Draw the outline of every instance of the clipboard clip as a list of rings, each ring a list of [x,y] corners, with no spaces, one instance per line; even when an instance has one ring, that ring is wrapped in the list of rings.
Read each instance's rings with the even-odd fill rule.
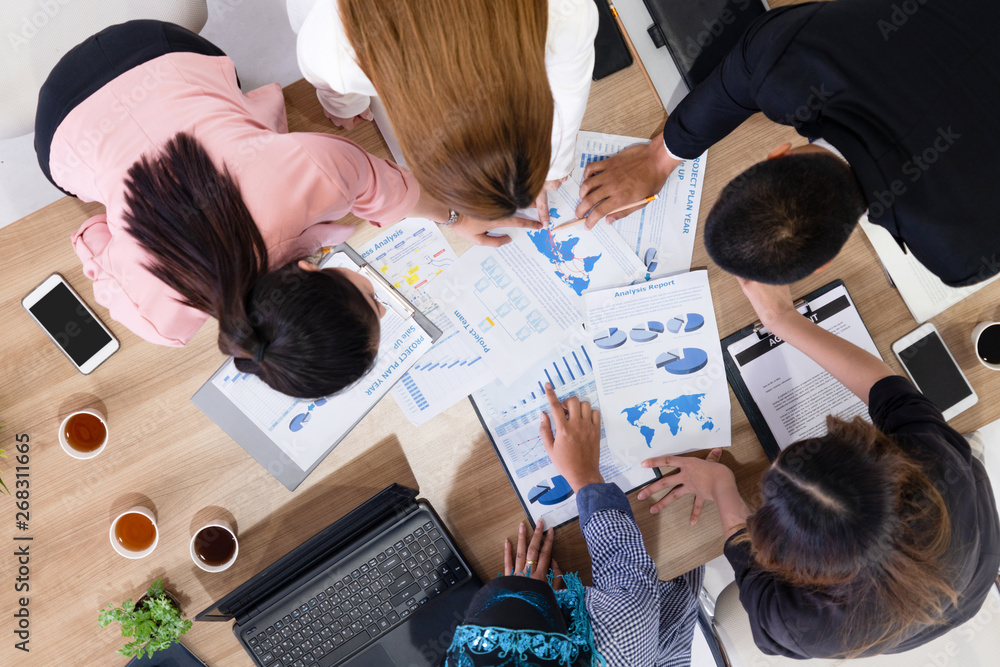
[[[794,302],[793,307],[806,317],[810,316],[813,312],[809,303],[804,299],[800,299]],[[773,334],[758,320],[753,326],[753,332],[757,335],[759,340],[764,340]]]

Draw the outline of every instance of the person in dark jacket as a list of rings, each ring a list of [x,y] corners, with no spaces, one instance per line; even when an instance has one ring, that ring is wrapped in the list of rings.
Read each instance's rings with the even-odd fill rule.
[[[796,148],[786,145],[772,151],[769,159],[750,168],[728,186],[706,222],[705,243],[711,257],[723,268],[743,278],[777,284],[799,280],[834,257],[867,207],[869,220],[889,231],[900,245],[948,285],[959,286],[981,282],[1000,271],[1000,234],[996,229],[991,176],[1000,146],[995,114],[1000,105],[1000,44],[993,33],[1000,22],[1000,4],[992,0],[836,0],[799,4],[772,10],[753,22],[719,67],[684,99],[668,119],[662,135],[607,160],[587,165],[577,215],[587,215],[590,228],[609,211],[658,191],[680,160],[699,156],[758,111],[777,123],[790,126],[814,143]],[[754,250],[762,245],[766,252],[755,260]]]
[[[770,331],[811,358],[868,404],[872,425],[857,417],[853,423],[828,417],[828,434],[790,444],[762,477],[758,506],[752,513],[740,496],[732,471],[718,462],[689,457],[660,457],[643,462],[645,466],[676,466],[679,472],[654,483],[638,494],[641,500],[663,489],[674,488],[650,509],[655,512],[686,494],[696,494],[696,512],[705,500],[716,501],[726,538],[725,553],[733,568],[757,647],[766,653],[796,658],[843,658],[902,652],[927,643],[976,615],[994,583],[1000,566],[1000,523],[989,480],[981,461],[974,457],[966,439],[948,426],[940,411],[908,382],[873,355],[818,326],[795,310],[787,287],[740,281],[762,322]]]

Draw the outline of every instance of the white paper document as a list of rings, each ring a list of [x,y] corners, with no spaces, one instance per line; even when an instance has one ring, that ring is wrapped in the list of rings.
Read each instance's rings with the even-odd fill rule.
[[[869,419],[865,403],[831,375],[803,353],[765,331],[754,333],[728,346],[727,352],[735,362],[750,394],[764,418],[780,449],[800,440],[826,435],[826,417],[831,414],[847,421],[857,416]],[[844,286],[840,285],[799,308],[820,326],[881,358],[880,354]]]
[[[550,382],[561,401],[572,395],[591,402],[593,408],[598,409],[594,372],[586,349],[578,340],[561,347],[530,369],[524,376],[508,387],[496,381],[473,393],[476,407],[495,446],[499,457],[533,524],[543,518],[546,526],[554,527],[578,517],[575,494],[547,457],[539,431],[541,411],[551,411],[543,390],[545,383]],[[606,482],[617,484],[625,493],[656,479],[655,470],[620,465],[611,458],[604,429],[602,428],[600,470]]]
[[[976,284],[957,288],[945,285],[939,278],[925,267],[910,253],[904,253],[890,233],[880,225],[871,224],[865,216],[861,218],[861,225],[877,253],[881,261],[915,320],[922,323],[930,319],[955,304],[998,279],[1000,275]]]
[[[695,159],[684,161],[670,176],[658,195],[658,199],[637,212],[615,221],[612,225],[647,268],[647,280],[690,269],[707,158],[707,153]],[[571,178],[578,184],[583,183],[583,173],[587,164],[605,159],[632,145],[649,143],[638,138],[582,131],[577,136],[577,160]]]
[[[432,347],[432,340],[412,318],[405,319],[397,315],[392,308],[388,308],[381,320],[379,353],[373,368],[353,385],[331,397],[313,400],[297,399],[275,391],[254,375],[240,373],[231,359],[212,379],[213,384],[287,455],[301,470],[307,470],[326,453],[332,444],[340,440],[389,390],[392,385]],[[351,261],[335,253],[325,266],[357,267]]]
[[[384,275],[389,282],[442,331],[443,335],[400,380],[391,390],[392,395],[408,419],[416,425],[422,425],[494,378],[476,347],[460,335],[456,327],[425,289],[432,280],[459,260],[435,222],[421,219],[407,219],[384,230],[382,234],[359,248],[361,256]]]
[[[729,393],[707,273],[704,269],[629,287],[586,294],[588,349],[596,371],[597,387],[612,455],[620,462],[634,466],[646,458],[731,445],[731,426]]]
[[[615,231],[603,225],[589,231],[581,226],[553,233],[549,230],[504,229],[514,240],[500,248],[474,247],[468,250],[455,265],[428,286],[427,290],[470,343],[476,348],[491,371],[505,384],[512,383],[561,342],[569,332],[578,327],[583,319],[582,295],[589,290],[615,285],[628,284],[642,276],[644,268]]]

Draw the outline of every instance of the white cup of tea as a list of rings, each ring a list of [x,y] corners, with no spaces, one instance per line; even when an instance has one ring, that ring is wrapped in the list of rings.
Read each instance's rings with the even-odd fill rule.
[[[1000,322],[982,322],[975,327],[972,333],[972,340],[976,356],[983,365],[993,370],[1000,370]]]
[[[62,449],[73,458],[84,460],[94,458],[104,450],[108,441],[108,432],[106,420],[99,410],[88,408],[70,413],[61,423],[58,436]]]
[[[193,562],[200,568],[208,572],[221,572],[229,568],[235,561],[238,555],[238,542],[235,532],[230,524],[223,520],[212,520],[197,531],[190,541],[190,555]]]
[[[120,555],[130,559],[138,559],[150,555],[158,543],[158,530],[154,513],[147,508],[140,506],[135,506],[117,516],[112,523],[110,530],[110,540],[113,547]]]

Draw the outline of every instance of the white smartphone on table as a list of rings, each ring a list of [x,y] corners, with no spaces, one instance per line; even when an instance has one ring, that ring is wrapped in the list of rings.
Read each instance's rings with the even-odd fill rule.
[[[928,322],[895,342],[892,346],[893,351],[917,388],[941,410],[947,421],[977,403],[978,397],[974,390],[945,344],[933,323]]]
[[[88,374],[120,348],[118,341],[70,286],[60,274],[53,274],[22,299],[22,306],[70,360],[82,374]]]

